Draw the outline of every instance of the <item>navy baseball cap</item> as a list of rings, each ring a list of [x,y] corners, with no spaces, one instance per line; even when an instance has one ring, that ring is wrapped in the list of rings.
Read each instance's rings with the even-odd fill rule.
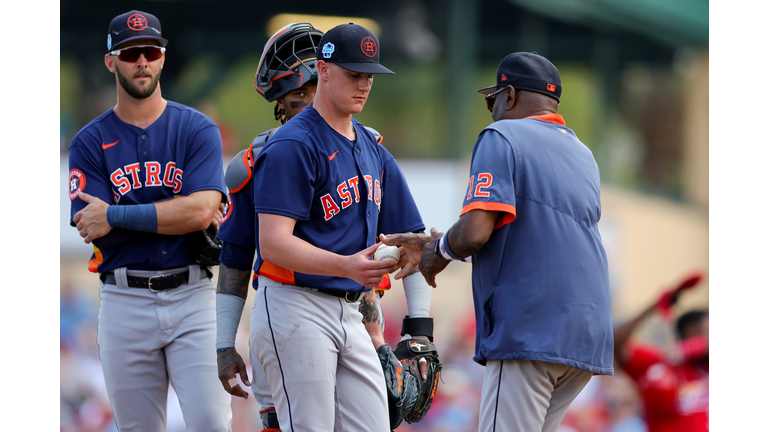
[[[116,17],[111,21],[108,32],[107,43],[107,50],[111,51],[121,44],[132,40],[141,39],[152,39],[158,41],[161,46],[165,47],[168,42],[166,39],[162,38],[160,21],[154,15],[136,10],[132,10]]]
[[[496,85],[480,89],[478,92],[486,95],[501,87],[510,85],[517,89],[540,93],[551,97],[559,102],[562,89],[560,76],[558,70],[549,60],[535,52],[518,52],[507,55],[498,66]]]
[[[317,59],[332,63],[353,72],[369,74],[396,74],[379,63],[380,54],[378,38],[369,30],[353,23],[336,26],[324,34],[317,50]]]

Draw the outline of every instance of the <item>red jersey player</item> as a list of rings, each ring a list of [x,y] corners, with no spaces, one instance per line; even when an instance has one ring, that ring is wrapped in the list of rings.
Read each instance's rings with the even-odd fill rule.
[[[681,283],[678,287],[666,292],[652,305],[615,331],[615,360],[637,384],[645,409],[645,416],[649,432],[693,432],[708,431],[709,403],[709,323],[707,311],[696,310],[685,313],[676,321],[677,342],[674,349],[668,352],[654,346],[636,343],[629,341],[631,335],[641,322],[655,312],[659,312],[669,322],[671,310],[682,291],[694,287],[701,279],[701,275],[694,275]]]

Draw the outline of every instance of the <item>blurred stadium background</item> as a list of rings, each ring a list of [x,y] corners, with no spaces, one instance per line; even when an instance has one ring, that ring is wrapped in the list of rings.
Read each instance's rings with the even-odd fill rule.
[[[91,250],[69,225],[69,201],[66,196],[67,148],[75,132],[115,103],[115,80],[103,66],[107,26],[113,17],[134,8],[152,13],[160,19],[169,45],[161,83],[164,97],[192,106],[211,116],[221,127],[226,162],[261,132],[276,125],[269,105],[253,90],[252,81],[263,45],[272,33],[287,22],[308,21],[324,31],[343,22],[364,23],[380,37],[383,63],[398,75],[378,77],[365,110],[356,118],[383,133],[385,144],[402,165],[426,224],[444,231],[458,217],[474,138],[492,120],[477,89],[493,83],[499,61],[513,51],[536,51],[552,60],[560,71],[564,89],[559,112],[595,155],[602,172],[603,213],[600,228],[609,257],[615,324],[622,323],[691,271],[709,269],[709,3],[705,0],[633,0],[486,0],[294,1],[286,3],[191,0],[121,1],[61,0],[60,11],[60,431],[116,432],[102,378],[95,339],[98,298],[98,278],[86,270]],[[436,320],[436,339],[445,368],[435,404],[423,422],[399,427],[398,431],[475,431],[483,368],[470,361],[474,345],[469,264],[454,263],[439,277],[431,308]],[[584,432],[633,432],[646,430],[633,384],[619,371],[615,377],[595,377],[573,404],[560,430]],[[386,339],[396,344],[405,307],[401,286],[397,281],[383,299],[387,322]],[[234,398],[235,432],[261,430],[255,401]],[[676,312],[709,307],[709,288],[706,282],[680,301]],[[663,343],[667,333],[660,320],[649,320],[638,335],[648,342]],[[181,413],[171,393],[168,422],[170,432],[184,430]],[[242,320],[238,351],[247,353],[248,319]],[[249,314],[252,292],[244,314]]]

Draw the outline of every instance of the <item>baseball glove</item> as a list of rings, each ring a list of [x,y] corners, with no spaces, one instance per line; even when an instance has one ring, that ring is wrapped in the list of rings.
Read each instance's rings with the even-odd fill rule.
[[[410,376],[414,377],[418,384],[418,390],[414,402],[406,401],[405,420],[409,423],[418,422],[422,420],[430,408],[434,398],[440,374],[442,368],[435,345],[430,341],[422,339],[408,339],[400,342],[394,349],[394,353],[402,366],[404,377]],[[422,381],[419,365],[422,358],[427,362],[427,379]]]
[[[198,264],[205,266],[215,266],[220,264],[218,259],[221,251],[222,245],[221,241],[216,238],[215,228],[212,225],[206,230],[194,232],[187,234],[187,244],[190,255]]]
[[[419,384],[416,376],[405,372],[390,346],[385,343],[376,350],[383,369],[386,385],[390,422],[390,429],[393,430],[405,419],[407,414],[412,408],[418,397]]]

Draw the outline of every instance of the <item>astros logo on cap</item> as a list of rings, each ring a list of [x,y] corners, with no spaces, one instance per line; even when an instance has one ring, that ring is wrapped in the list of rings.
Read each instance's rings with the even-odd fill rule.
[[[377,52],[377,48],[375,40],[371,37],[364,37],[361,42],[361,49],[364,55],[368,57],[374,57]]]
[[[141,14],[133,14],[128,18],[127,22],[128,28],[134,31],[141,31],[147,28],[147,19]]]

